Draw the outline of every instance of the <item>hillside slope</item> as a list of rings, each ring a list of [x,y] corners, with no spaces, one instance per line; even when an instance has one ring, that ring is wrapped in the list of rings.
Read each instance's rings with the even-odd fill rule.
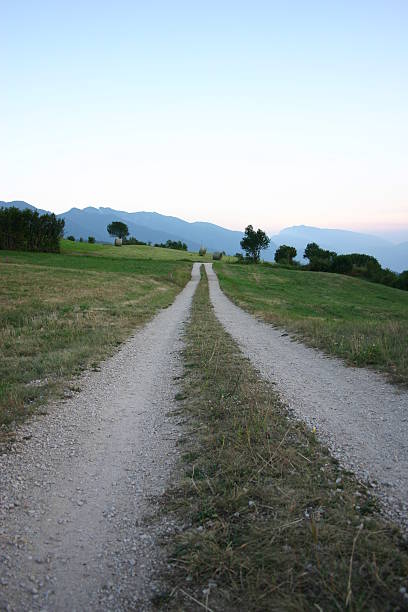
[[[338,274],[281,269],[268,265],[229,265],[217,263],[215,267],[222,289],[238,305],[266,321],[279,326],[304,338],[309,344],[341,357],[356,366],[372,366],[389,374],[395,380],[408,385],[408,292]]]

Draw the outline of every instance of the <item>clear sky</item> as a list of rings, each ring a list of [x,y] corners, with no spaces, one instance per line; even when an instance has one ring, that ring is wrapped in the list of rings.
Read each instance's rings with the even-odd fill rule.
[[[0,200],[21,199],[59,213],[73,206],[102,205],[130,211],[151,210],[192,220],[206,220],[239,230],[249,223],[273,231],[296,224],[378,231],[408,226],[408,0],[300,1],[180,0],[0,0]]]

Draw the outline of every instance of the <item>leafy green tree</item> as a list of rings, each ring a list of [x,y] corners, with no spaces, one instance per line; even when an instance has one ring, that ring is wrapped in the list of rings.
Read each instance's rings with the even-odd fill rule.
[[[408,291],[408,270],[405,270],[399,274],[398,278],[396,281],[395,286],[400,289]]]
[[[330,271],[334,273],[343,274],[350,274],[353,270],[353,261],[351,255],[336,255],[332,261]]]
[[[107,228],[108,233],[112,236],[118,237],[118,238],[122,239],[128,236],[129,234],[128,226],[124,223],[119,221],[114,221],[108,225]]]
[[[88,236],[88,243],[93,244],[95,243],[95,237],[92,236]]]
[[[265,249],[269,246],[270,240],[269,238],[263,230],[259,229],[256,231],[254,230],[252,225],[248,225],[245,229],[244,236],[240,243],[241,247],[246,253],[246,257],[254,263],[258,263],[260,259],[260,254],[261,250]]]
[[[274,258],[276,263],[283,263],[291,265],[293,264],[293,258],[297,256],[297,251],[295,247],[290,246],[286,245],[282,245],[276,250]]]
[[[309,259],[310,261],[314,258],[318,257],[322,250],[317,243],[308,243],[305,249],[303,257]]]
[[[313,271],[323,271],[327,272],[331,271],[331,267],[335,258],[338,257],[336,253],[331,251],[320,248],[316,243],[309,243],[306,247],[304,253],[304,257],[310,259],[309,269]]]
[[[57,219],[54,213],[49,213],[40,215],[38,211],[33,211],[29,209],[21,210],[15,207],[8,208],[0,208],[0,249],[18,250],[44,252],[59,252],[60,248],[59,242],[63,235],[65,221],[62,219]]]

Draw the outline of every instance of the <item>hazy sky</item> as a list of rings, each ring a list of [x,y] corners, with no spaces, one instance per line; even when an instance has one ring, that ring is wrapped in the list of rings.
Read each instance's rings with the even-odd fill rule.
[[[153,210],[191,220],[207,220],[238,230],[250,223],[272,232],[293,223],[374,231],[408,225],[408,0],[273,1],[207,0],[170,1],[0,0],[0,200],[22,199],[59,213],[73,206],[103,205],[130,211]]]

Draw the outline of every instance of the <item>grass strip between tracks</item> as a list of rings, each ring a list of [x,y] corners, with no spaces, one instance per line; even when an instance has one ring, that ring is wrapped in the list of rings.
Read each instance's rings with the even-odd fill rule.
[[[216,319],[210,306],[207,281],[202,279],[194,300],[191,319],[186,333],[185,366],[179,410],[186,423],[186,433],[182,441],[182,476],[163,497],[163,511],[172,514],[182,527],[179,533],[168,541],[170,565],[166,579],[170,589],[155,603],[168,609],[247,610],[402,610],[407,603],[400,589],[407,588],[408,558],[407,543],[396,528],[389,526],[378,516],[375,503],[366,490],[350,473],[344,472],[306,427],[289,416],[271,386],[263,382]]]

